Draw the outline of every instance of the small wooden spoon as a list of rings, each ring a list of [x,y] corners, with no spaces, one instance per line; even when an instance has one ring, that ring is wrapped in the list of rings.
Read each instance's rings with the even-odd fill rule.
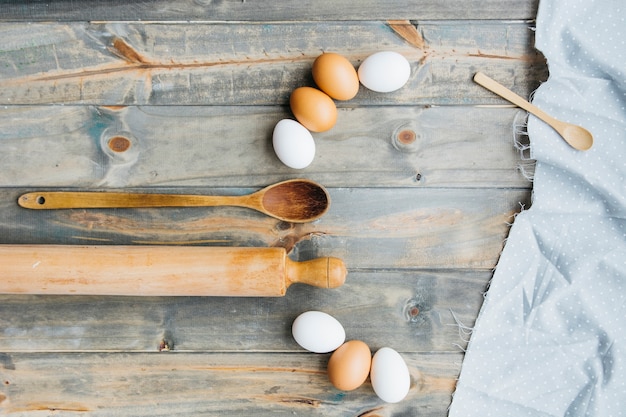
[[[559,133],[566,142],[574,148],[578,150],[588,150],[593,145],[593,137],[591,133],[583,127],[560,121],[549,115],[537,107],[481,72],[477,72],[473,78],[475,82],[530,113],[534,115],[546,123]]]
[[[107,208],[185,207],[236,206],[254,209],[274,218],[288,222],[301,223],[316,220],[326,213],[330,205],[330,197],[324,187],[312,181],[303,179],[295,179],[276,183],[252,194],[241,196],[214,196],[192,195],[137,193],[99,192],[49,191],[27,193],[20,196],[18,202],[21,207],[33,209]]]

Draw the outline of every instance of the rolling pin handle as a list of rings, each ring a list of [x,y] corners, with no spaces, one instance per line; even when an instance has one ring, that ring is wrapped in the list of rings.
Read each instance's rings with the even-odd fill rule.
[[[341,259],[333,257],[324,257],[302,262],[295,262],[286,257],[286,286],[296,283],[301,283],[321,288],[335,288],[344,284],[346,278],[347,272],[344,262]]]

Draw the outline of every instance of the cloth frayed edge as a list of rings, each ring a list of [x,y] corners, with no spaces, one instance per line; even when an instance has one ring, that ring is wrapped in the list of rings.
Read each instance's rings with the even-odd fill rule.
[[[527,129],[528,125],[528,120],[529,114],[524,111],[520,111],[515,116],[513,124],[513,147],[519,152],[520,160],[517,166],[523,177],[532,182],[534,181],[534,177],[536,162],[532,157],[530,141]]]
[[[455,323],[448,324],[448,326],[456,326],[458,329],[460,338],[466,345],[469,344],[474,328],[466,325],[460,320],[454,311],[451,309],[449,309]],[[458,347],[461,351],[466,352],[466,348],[460,344],[454,343],[453,346]]]

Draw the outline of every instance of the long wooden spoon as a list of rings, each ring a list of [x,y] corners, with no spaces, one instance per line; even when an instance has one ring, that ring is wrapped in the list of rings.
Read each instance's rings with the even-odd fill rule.
[[[254,209],[274,218],[288,222],[301,223],[316,220],[326,213],[330,205],[330,196],[324,187],[312,181],[303,179],[294,179],[277,183],[251,194],[242,196],[218,196],[136,193],[105,192],[46,191],[26,193],[20,196],[18,202],[21,207],[33,209],[107,208],[185,207],[236,206]]]
[[[473,78],[475,82],[530,113],[534,115],[546,123],[562,136],[562,137],[569,145],[578,150],[588,150],[593,145],[593,137],[591,133],[583,127],[558,120],[551,116],[513,92],[481,72],[477,72]]]

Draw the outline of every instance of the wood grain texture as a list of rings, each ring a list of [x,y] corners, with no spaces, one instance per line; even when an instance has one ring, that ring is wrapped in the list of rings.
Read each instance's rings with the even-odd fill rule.
[[[197,244],[221,246],[285,247],[299,261],[325,256],[333,256],[345,260],[348,269],[363,268],[481,268],[490,269],[495,266],[508,231],[508,224],[529,198],[528,190],[377,188],[329,188],[332,204],[328,213],[317,222],[302,224],[283,223],[248,209],[238,208],[113,209],[34,211],[17,207],[15,202],[21,192],[16,190],[0,189],[0,232],[4,243],[90,244]]]
[[[0,293],[8,294],[160,296],[217,296],[272,297],[284,296],[290,284],[299,283],[322,288],[335,288],[345,283],[346,269],[342,261],[336,258],[322,258],[301,262],[291,262],[283,248],[246,248],[131,245],[0,245]]]
[[[291,337],[291,323],[301,312],[312,310],[325,311],[338,319],[345,328],[347,338],[365,340],[373,350],[390,344],[402,352],[452,352],[466,345],[468,335],[457,324],[472,327],[482,302],[482,296],[491,275],[490,271],[459,270],[452,271],[420,270],[392,271],[354,271],[349,272],[345,285],[335,289],[320,289],[294,284],[285,297],[279,299],[202,297],[104,297],[82,296],[0,296],[0,316],[3,324],[0,328],[0,343],[3,352],[156,352],[165,348],[179,352],[303,352]]]
[[[369,381],[355,391],[345,392],[337,390],[329,383],[325,370],[329,355],[274,353],[163,353],[159,354],[103,353],[56,354],[54,358],[45,354],[0,354],[0,411],[22,415],[39,415],[43,413],[63,416],[88,415],[100,416],[121,415],[146,416],[239,415],[243,413],[278,416],[304,415],[313,416],[346,415],[395,416],[402,415],[445,416],[458,372],[458,364],[462,357],[459,353],[435,354],[403,354],[411,374],[411,387],[406,400],[396,404],[387,404],[376,398]]]
[[[0,104],[34,104],[47,103],[117,105],[161,105],[174,103],[180,105],[267,105],[286,104],[291,91],[299,86],[314,85],[310,74],[313,60],[325,50],[343,54],[356,66],[371,53],[384,49],[398,51],[411,62],[411,77],[404,88],[389,94],[374,93],[364,88],[347,105],[362,103],[408,105],[498,103],[502,100],[471,81],[476,70],[487,68],[493,78],[514,81],[513,89],[525,96],[537,87],[536,81],[547,78],[545,59],[530,47],[533,32],[527,22],[496,23],[475,22],[465,25],[425,22],[412,29],[421,35],[425,46],[421,48],[399,30],[397,23],[371,22],[305,22],[301,23],[235,24],[178,24],[165,25],[145,23],[34,23],[26,33],[20,24],[0,25],[0,37],[6,40],[0,56]]]
[[[519,166],[527,163],[515,148],[513,126],[523,120],[522,113],[514,108],[458,106],[432,107],[373,106],[340,109],[337,125],[328,132],[314,134],[316,153],[313,163],[305,170],[293,170],[283,165],[276,156],[271,145],[272,130],[278,121],[292,116],[287,109],[274,106],[217,107],[187,106],[108,107],[94,106],[9,106],[0,108],[0,177],[0,187],[55,187],[114,188],[146,186],[177,186],[262,187],[289,177],[304,176],[329,187],[374,186],[431,188],[444,187],[468,187],[529,188],[531,184],[520,172]],[[111,142],[122,141],[129,146],[123,152],[111,146]]]
[[[531,183],[519,172],[531,162],[513,146],[523,135],[525,114],[471,81],[474,73],[481,70],[525,98],[549,75],[544,57],[534,49],[533,26],[538,0],[318,1],[314,2],[201,0],[141,1],[6,0],[0,8],[0,244],[131,244],[285,248],[294,262],[332,255],[344,260],[349,271],[345,285],[331,290],[295,284],[281,298],[73,296],[0,296],[0,414],[31,417],[43,415],[136,416],[288,416],[445,417],[471,331],[515,213],[530,204]],[[311,65],[323,50],[343,54],[357,67],[371,53],[390,49],[405,55],[412,65],[408,85],[391,94],[377,94],[362,88],[353,100],[340,102],[337,126],[315,136],[316,158],[305,171],[288,169],[276,158],[271,143],[272,129],[281,118],[291,117],[287,99],[295,87],[312,86]],[[317,222],[302,224],[282,222],[245,208],[100,209],[35,212],[19,208],[16,198],[24,192],[43,189],[135,191],[227,195],[243,195],[294,176],[312,179],[328,187],[332,202],[330,211]],[[306,310],[326,311],[343,323],[348,339],[362,339],[374,351],[386,345],[400,352],[410,367],[412,383],[408,398],[397,404],[385,404],[376,397],[369,382],[354,392],[338,392],[328,382],[325,370],[329,355],[308,354],[290,337],[292,320]]]
[[[0,20],[70,20],[90,21],[95,20],[157,20],[161,21],[182,20],[220,21],[218,20],[247,21],[315,20],[412,19],[529,19],[535,17],[538,0],[517,1],[513,0],[485,0],[481,1],[445,0],[390,0],[371,0],[355,2],[349,0],[335,1],[295,2],[280,0],[270,2],[242,1],[182,0],[174,2],[166,0],[135,1],[109,0],[105,3],[95,0],[83,0],[80,7],[70,0],[56,0],[52,2],[37,0],[5,0],[0,9]]]

